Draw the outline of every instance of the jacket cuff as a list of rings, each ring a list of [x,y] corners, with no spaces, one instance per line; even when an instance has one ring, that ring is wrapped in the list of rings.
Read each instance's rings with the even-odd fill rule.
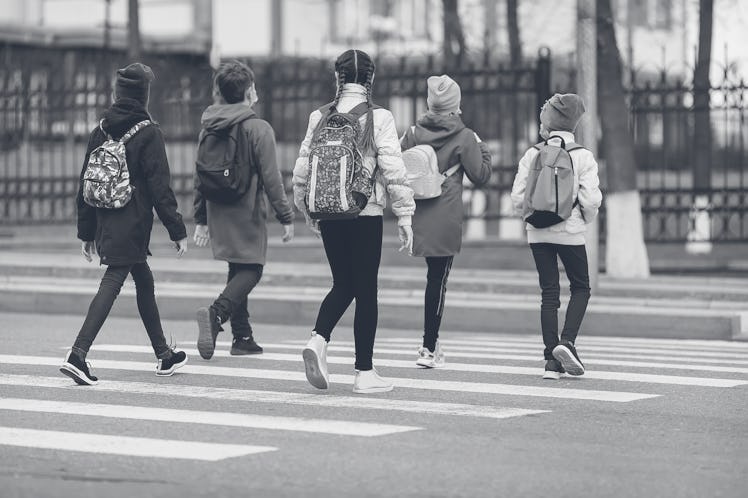
[[[410,215],[404,215],[399,217],[398,218],[398,226],[411,226],[412,224],[412,216]]]

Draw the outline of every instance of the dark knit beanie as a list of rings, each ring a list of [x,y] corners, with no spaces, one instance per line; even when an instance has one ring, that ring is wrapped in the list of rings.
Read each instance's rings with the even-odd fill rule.
[[[150,83],[155,77],[150,67],[141,63],[133,63],[121,69],[118,69],[116,73],[115,90],[116,97],[119,99],[124,98],[129,98],[137,100],[145,105],[147,102]]]
[[[540,120],[548,131],[564,131],[573,132],[585,111],[585,106],[582,98],[576,94],[555,94],[546,102],[541,111]]]

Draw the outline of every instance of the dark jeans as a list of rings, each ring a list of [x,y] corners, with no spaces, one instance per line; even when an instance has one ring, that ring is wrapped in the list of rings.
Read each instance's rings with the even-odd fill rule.
[[[553,358],[552,350],[559,344],[557,312],[560,306],[560,290],[558,264],[558,258],[560,258],[570,283],[570,289],[571,297],[567,308],[565,321],[560,340],[575,341],[580,327],[585,314],[590,295],[587,255],[584,245],[573,246],[547,243],[534,243],[530,245],[537,268],[542,296],[541,309],[541,326],[545,348],[544,353],[545,360]]]
[[[249,321],[248,302],[248,295],[259,282],[263,273],[263,265],[255,264],[228,263],[229,268],[227,286],[215,301],[213,307],[222,324],[230,319],[233,336],[239,338],[253,335]]]
[[[378,317],[377,288],[378,273],[381,256],[383,225],[382,216],[361,216],[352,220],[321,221],[320,226],[324,246],[333,279],[333,286],[321,304],[314,330],[328,341],[334,328],[353,300],[356,300],[354,323],[355,357],[355,368],[360,371],[371,370],[374,344]]]
[[[109,266],[102,278],[98,292],[91,302],[87,316],[72,348],[75,353],[84,358],[108,316],[126,278],[131,273],[136,286],[136,297],[138,310],[151,342],[154,352],[159,359],[169,356],[170,351],[165,339],[155,298],[154,282],[152,273],[147,263],[143,262],[129,266]]]
[[[444,257],[425,257],[428,269],[427,274],[427,283],[425,293],[424,316],[424,327],[423,346],[433,352],[435,348],[438,337],[444,307],[447,282],[454,256],[446,256]]]

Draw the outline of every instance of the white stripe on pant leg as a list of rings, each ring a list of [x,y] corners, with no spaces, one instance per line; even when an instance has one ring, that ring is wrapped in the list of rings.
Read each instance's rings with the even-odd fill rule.
[[[445,298],[446,290],[446,285],[447,281],[454,257],[450,255],[450,259],[445,267],[444,273],[441,280],[440,299],[439,304],[437,310],[437,316],[441,317],[443,314],[443,310]]]
[[[165,458],[210,461],[217,461],[225,459],[278,450],[274,447],[211,443],[119,436],[6,427],[0,427],[0,445],[28,448],[45,449],[126,456]]]

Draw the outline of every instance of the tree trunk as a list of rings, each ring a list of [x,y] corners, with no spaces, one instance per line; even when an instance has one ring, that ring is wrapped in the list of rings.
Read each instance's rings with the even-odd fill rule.
[[[443,49],[445,64],[445,68],[450,69],[458,67],[462,58],[465,54],[465,40],[458,9],[458,0],[442,0],[443,10]]]
[[[629,115],[623,86],[621,57],[616,40],[615,27],[610,0],[597,0],[598,51],[597,55],[598,69],[598,101],[602,131],[604,155],[606,160],[607,186],[606,210],[607,216],[606,247],[606,273],[614,277],[631,278],[649,277],[649,261],[643,238],[641,202],[637,186],[637,169],[633,137],[628,122]]]
[[[127,55],[130,62],[135,62],[140,60],[141,56],[141,46],[139,20],[139,4],[138,0],[128,0],[128,46]]]
[[[506,0],[507,18],[508,36],[511,66],[516,67],[520,65],[522,58],[522,49],[521,45],[518,20],[517,9],[518,0]]]
[[[695,190],[708,190],[711,185],[711,160],[712,138],[709,109],[710,103],[710,85],[709,72],[711,64],[711,54],[712,36],[713,0],[700,0],[699,23],[699,40],[697,60],[693,79],[694,93],[695,126],[694,133],[694,160],[693,178]]]

